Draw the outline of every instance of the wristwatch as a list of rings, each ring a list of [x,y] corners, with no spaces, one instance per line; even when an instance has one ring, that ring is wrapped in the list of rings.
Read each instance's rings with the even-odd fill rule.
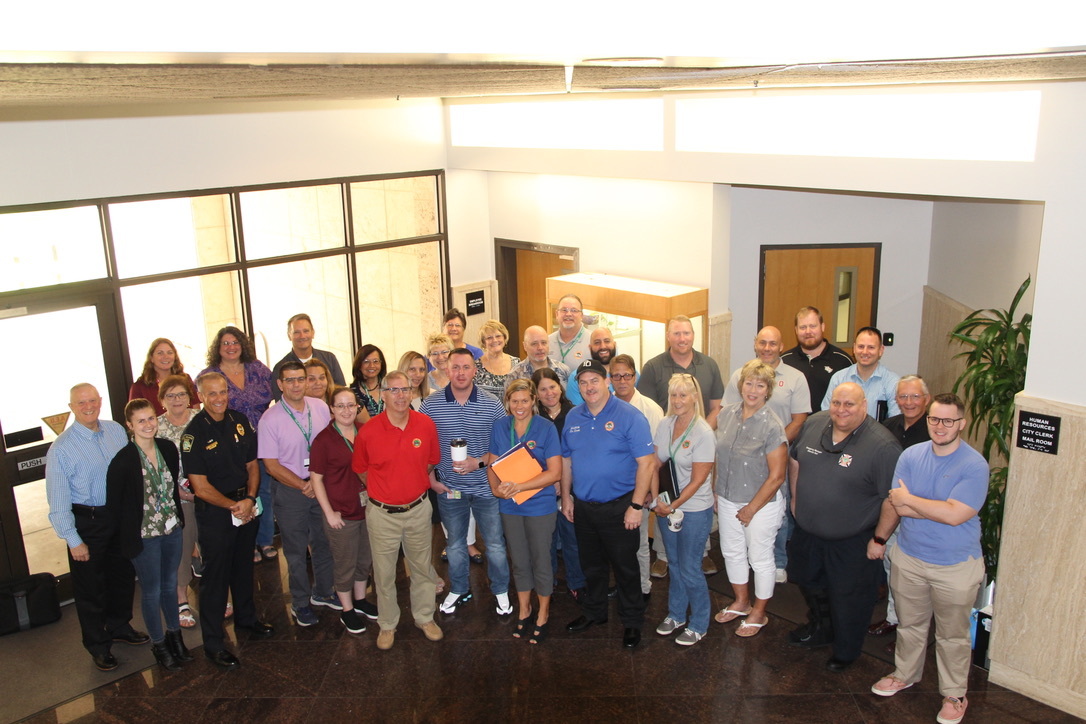
[[[643,505],[639,504],[635,502],[631,502],[630,507],[634,508],[635,510],[639,511],[643,510]]]
[[[243,500],[247,499],[252,501],[253,504],[256,505],[257,501],[256,497],[255,497],[251,495],[247,495]]]
[[[872,536],[873,541],[880,545],[885,546],[887,543],[887,539],[874,535]]]

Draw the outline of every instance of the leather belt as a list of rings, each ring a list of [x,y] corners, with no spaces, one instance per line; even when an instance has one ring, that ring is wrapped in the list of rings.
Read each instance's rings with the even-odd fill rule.
[[[369,503],[374,505],[392,514],[407,512],[420,505],[427,499],[427,494],[423,493],[418,499],[410,503],[403,505],[391,505],[383,503],[372,498],[369,498]]]

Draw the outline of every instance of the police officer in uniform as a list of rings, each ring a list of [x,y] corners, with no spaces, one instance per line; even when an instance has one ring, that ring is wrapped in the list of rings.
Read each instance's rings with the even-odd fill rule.
[[[274,627],[257,619],[253,598],[253,552],[258,525],[256,509],[259,475],[255,434],[245,415],[228,408],[229,394],[225,377],[215,371],[199,375],[196,383],[204,409],[193,418],[181,438],[182,463],[197,497],[195,504],[199,541],[205,567],[200,589],[200,618],[205,655],[223,669],[235,669],[241,664],[236,656],[224,647],[224,620],[228,591],[233,593],[236,629],[249,630],[250,638],[265,638],[273,635]]]

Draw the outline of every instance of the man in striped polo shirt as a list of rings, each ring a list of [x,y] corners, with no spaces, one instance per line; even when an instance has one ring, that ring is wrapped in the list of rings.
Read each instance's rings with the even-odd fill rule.
[[[420,411],[432,419],[437,429],[441,451],[441,461],[438,466],[439,479],[434,488],[438,495],[438,508],[448,536],[447,549],[451,590],[439,609],[448,615],[472,598],[469,579],[470,564],[466,539],[469,517],[473,514],[485,542],[491,591],[496,597],[496,610],[499,615],[509,615],[513,610],[508,597],[509,569],[498,503],[491,490],[482,459],[488,452],[492,423],[505,416],[504,406],[497,399],[474,384],[476,369],[473,353],[463,347],[450,352],[447,370],[449,382],[445,389],[435,392],[423,402]],[[453,460],[451,450],[454,441],[467,443],[463,459]]]

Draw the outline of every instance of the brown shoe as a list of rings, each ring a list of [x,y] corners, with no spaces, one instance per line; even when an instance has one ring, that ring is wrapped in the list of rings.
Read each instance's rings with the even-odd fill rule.
[[[654,578],[665,578],[668,574],[668,563],[669,562],[657,559],[650,567],[650,575]]]
[[[422,631],[428,640],[437,642],[436,641],[442,640],[444,635],[443,632],[437,624],[432,620],[422,624],[414,624]]]
[[[391,649],[394,643],[395,629],[381,629],[378,635],[376,645],[379,650],[387,650]]]
[[[876,623],[872,624],[868,627],[867,634],[874,636],[883,636],[895,631],[898,626],[897,624],[891,623],[884,619]]]
[[[709,576],[716,574],[718,572],[718,568],[714,561],[708,556],[704,556],[702,560],[702,570],[704,575]]]

